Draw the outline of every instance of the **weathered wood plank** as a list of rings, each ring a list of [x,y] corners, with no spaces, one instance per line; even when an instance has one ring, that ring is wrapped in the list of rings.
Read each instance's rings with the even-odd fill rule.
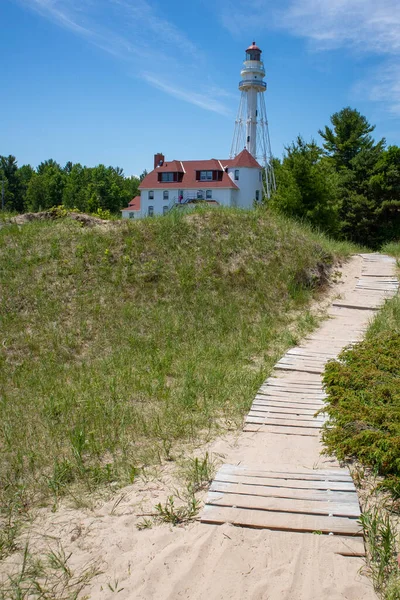
[[[300,428],[303,427],[319,429],[323,426],[323,421],[318,421],[315,419],[297,419],[293,418],[289,419],[280,419],[271,416],[266,418],[262,417],[247,416],[245,420],[247,424],[271,425],[291,427],[296,427]]]
[[[225,463],[221,466],[217,473],[226,473],[240,475],[244,475],[248,477],[276,478],[295,481],[298,480],[302,481],[307,480],[316,481],[343,481],[353,483],[353,492],[355,488],[350,472],[346,469],[341,469],[335,470],[327,469],[323,470],[319,469],[297,470],[270,470],[258,469],[254,467],[250,468],[242,465],[234,465]]]
[[[291,395],[299,397],[304,397],[316,399],[324,399],[327,395],[324,391],[315,389],[307,388],[302,388],[299,386],[296,388],[292,388],[288,387],[286,388],[282,386],[281,388],[266,386],[262,385],[257,393],[260,395],[274,396],[281,397]]]
[[[287,531],[310,532],[316,531],[327,534],[332,533],[340,535],[345,535],[362,536],[362,532],[360,526],[355,519],[340,517],[333,517],[298,514],[293,514],[254,510],[250,510],[227,507],[218,507],[210,505],[206,505],[201,516],[200,521],[207,523],[231,523],[235,525],[247,527]]]
[[[262,406],[272,406],[276,407],[283,406],[302,409],[303,408],[316,411],[326,406],[324,402],[320,401],[307,401],[306,399],[294,400],[291,398],[279,398],[271,396],[272,397],[265,398],[257,396],[253,402],[253,405]]]
[[[323,368],[322,366],[321,368],[315,367],[307,367],[295,366],[276,364],[273,368],[277,370],[290,371],[294,371],[308,373],[322,373],[324,369]]]
[[[282,415],[287,414],[299,416],[314,417],[318,409],[313,409],[293,407],[287,407],[285,404],[279,407],[268,405],[258,405],[253,403],[249,413],[256,413],[261,416],[264,414],[269,414]]]
[[[321,431],[317,429],[308,428],[304,427],[300,428],[296,427],[283,427],[268,425],[263,425],[249,424],[247,422],[243,428],[243,432],[251,433],[276,434],[283,435],[300,436],[319,437]]]
[[[294,498],[306,500],[321,501],[327,501],[329,500],[336,501],[342,504],[353,504],[359,507],[357,495],[349,492],[340,492],[321,490],[298,489],[269,486],[261,486],[238,483],[233,483],[214,481],[210,487],[210,491],[235,493],[242,494],[248,494],[254,496],[281,498]]]
[[[360,514],[359,507],[353,503],[349,504],[330,501],[318,501],[287,498],[282,498],[264,497],[231,493],[213,492],[209,492],[206,500],[206,504],[212,505],[271,511],[297,513],[332,516],[359,518]]]
[[[215,478],[215,481],[256,485],[267,487],[268,486],[298,489],[325,490],[339,491],[357,494],[354,485],[353,481],[333,481],[332,479],[328,481],[309,479],[288,479],[283,477],[275,476],[251,476],[240,474],[224,472],[218,472]]]

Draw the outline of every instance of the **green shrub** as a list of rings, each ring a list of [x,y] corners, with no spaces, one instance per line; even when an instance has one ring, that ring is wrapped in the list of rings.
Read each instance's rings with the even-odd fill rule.
[[[384,483],[396,497],[400,497],[400,371],[399,367],[400,347],[400,332],[383,331],[371,336],[353,348],[342,352],[338,361],[333,361],[327,364],[324,376],[324,383],[329,397],[327,405],[329,420],[323,431],[323,439],[328,452],[333,453],[340,459],[355,458],[373,469],[376,473],[385,477]]]

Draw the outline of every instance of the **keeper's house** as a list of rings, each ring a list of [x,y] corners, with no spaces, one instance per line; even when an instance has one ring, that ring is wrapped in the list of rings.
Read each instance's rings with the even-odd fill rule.
[[[254,201],[259,202],[262,197],[262,168],[252,155],[245,149],[233,159],[223,160],[214,159],[198,161],[182,161],[174,160],[166,163],[164,157],[161,153],[154,155],[154,169],[143,180],[139,188],[141,195],[131,200],[127,208],[122,209],[122,218],[140,218],[149,216],[166,214],[171,209],[177,206],[189,206],[201,201],[216,205],[246,208],[252,208]]]

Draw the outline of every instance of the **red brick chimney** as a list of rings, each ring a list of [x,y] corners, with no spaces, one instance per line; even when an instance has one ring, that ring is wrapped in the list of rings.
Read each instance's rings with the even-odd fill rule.
[[[165,159],[164,155],[162,153],[158,153],[154,155],[154,169],[155,169],[163,164]]]

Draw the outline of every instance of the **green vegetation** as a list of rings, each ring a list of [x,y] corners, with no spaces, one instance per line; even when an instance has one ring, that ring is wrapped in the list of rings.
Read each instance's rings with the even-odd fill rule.
[[[39,554],[37,550],[32,554],[27,544],[23,551],[21,564],[9,573],[0,590],[0,600],[77,600],[82,597],[81,593],[88,585],[92,579],[101,573],[97,564],[93,562],[83,567],[80,571],[72,570],[70,563],[71,554],[67,555],[61,545],[50,549],[45,553]]]
[[[1,504],[4,517],[12,527],[15,515],[21,515],[38,502],[53,501],[55,508],[60,497],[67,492],[78,501],[80,491],[90,492],[100,485],[131,482],[143,466],[178,457],[183,444],[196,444],[223,429],[237,428],[256,390],[282,352],[316,324],[306,308],[314,287],[323,282],[324,267],[355,250],[350,245],[331,241],[281,217],[274,217],[265,211],[217,210],[199,210],[187,216],[176,214],[134,223],[114,221],[92,229],[68,218],[5,226],[0,229],[1,338],[0,402],[0,430],[2,453],[0,467]],[[204,472],[209,466],[198,464],[192,467]],[[8,536],[3,544],[13,545]]]
[[[286,154],[282,162],[274,161],[278,188],[271,201],[273,209],[290,216],[307,221],[339,239],[345,239],[374,248],[379,248],[383,243],[400,239],[400,148],[396,146],[385,147],[385,139],[375,142],[371,135],[375,128],[356,110],[347,107],[331,116],[331,126],[318,131],[323,141],[322,148],[313,140],[308,144],[300,137],[286,149]]]
[[[369,507],[364,510],[361,520],[367,547],[367,571],[373,580],[376,591],[384,600],[400,600],[400,582],[398,562],[398,514],[400,494],[400,371],[399,367],[400,345],[400,297],[396,296],[387,302],[369,326],[365,340],[342,352],[338,360],[327,364],[324,376],[325,387],[328,394],[327,409],[329,420],[324,429],[323,438],[327,452],[343,460],[356,459],[361,465],[371,469],[373,474],[379,476],[379,482],[374,491],[383,491],[382,497],[372,495],[368,500]],[[400,244],[387,243],[381,251],[400,257]]]
[[[391,519],[390,514],[381,507],[374,507],[372,510],[364,511],[360,519],[363,529],[367,552],[367,559],[366,572],[373,580],[375,589],[384,600],[400,600],[400,579],[396,548],[398,541],[396,533],[396,528]]]
[[[101,165],[91,168],[69,162],[63,168],[53,159],[44,161],[35,170],[29,165],[18,166],[16,158],[10,154],[9,156],[0,156],[0,177],[5,183],[5,192],[4,197],[6,210],[18,212],[31,211],[35,212],[48,209],[55,206],[63,205],[68,209],[77,208],[80,212],[96,213],[99,209],[117,213],[138,193],[140,178],[136,177],[125,177],[122,169]]]
[[[373,333],[369,334],[365,340],[350,350],[345,350],[339,357],[340,361],[333,361],[327,364],[324,376],[324,381],[329,397],[327,411],[332,427],[326,425],[323,436],[328,452],[333,452],[341,459],[355,457],[363,464],[373,468],[376,473],[384,476],[385,485],[390,486],[395,496],[400,497],[400,379],[399,366],[400,344],[400,331],[377,331],[376,324]],[[380,316],[381,324],[386,317],[386,325],[392,322],[395,314],[399,315],[400,300],[396,298],[385,309],[386,316]],[[397,330],[400,325],[398,321]]]

